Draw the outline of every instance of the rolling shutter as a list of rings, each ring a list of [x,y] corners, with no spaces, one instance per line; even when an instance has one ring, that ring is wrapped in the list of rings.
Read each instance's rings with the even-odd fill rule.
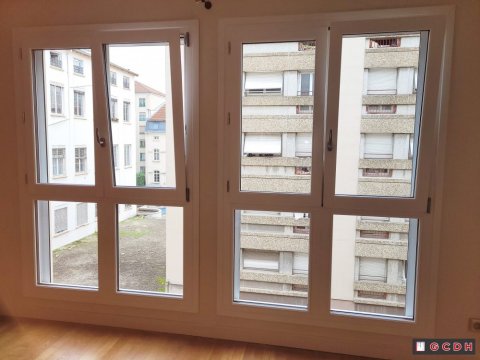
[[[243,250],[243,269],[252,269],[272,271],[278,271],[279,267],[279,252],[272,252],[249,250]]]
[[[368,77],[367,94],[396,94],[397,84],[397,70],[394,68],[381,68],[379,69],[369,69],[368,73]]]
[[[245,90],[264,89],[282,89],[283,85],[283,73],[246,73],[245,80]]]
[[[373,281],[384,282],[386,281],[387,274],[386,263],[386,259],[363,257],[359,259],[359,280]]]
[[[293,260],[293,274],[308,274],[308,254],[306,253],[294,253]]]
[[[295,155],[298,156],[311,156],[312,150],[312,134],[310,133],[297,133],[296,135],[295,148]]]
[[[392,134],[365,134],[365,141],[364,158],[393,158],[393,138]]]
[[[282,149],[281,134],[245,134],[244,147],[244,154],[272,154],[279,155],[282,153]]]

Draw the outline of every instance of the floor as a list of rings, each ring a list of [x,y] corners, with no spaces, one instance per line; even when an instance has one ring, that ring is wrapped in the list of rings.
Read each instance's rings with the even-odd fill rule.
[[[13,320],[0,318],[0,359],[30,360],[35,359],[43,359],[47,360],[62,359],[68,360],[79,359],[166,359],[170,360],[181,359],[191,359],[200,360],[205,359],[220,360],[267,359],[271,360],[278,359],[286,360],[295,359],[340,360],[359,360],[368,358],[318,352],[239,342],[140,331],[66,323],[35,320]]]

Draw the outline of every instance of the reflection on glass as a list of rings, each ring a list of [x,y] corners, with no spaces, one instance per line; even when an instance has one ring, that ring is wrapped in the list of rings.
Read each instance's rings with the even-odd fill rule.
[[[335,215],[333,226],[332,272],[331,285],[331,309],[382,315],[392,315],[413,318],[413,296],[415,275],[417,224],[417,219],[359,216]]]
[[[314,89],[315,53],[315,41],[244,44],[242,62],[243,86],[242,103],[241,164],[241,191],[294,193],[309,193],[311,188],[310,171],[297,171],[298,168],[310,170],[312,154],[313,97]]]
[[[34,50],[34,71],[37,142],[37,182],[44,183],[79,185],[91,185],[95,183],[93,129],[92,69],[91,64],[91,53],[89,49],[54,49],[50,50]]]
[[[138,291],[163,294],[183,295],[183,208],[145,205],[118,204],[118,231],[119,289],[126,291]]]
[[[97,223],[97,211],[95,203],[54,201],[37,201],[37,231],[38,237],[37,250],[39,282],[43,284],[50,284],[74,286],[98,287],[98,246]]]
[[[411,197],[414,193],[415,164],[418,132],[421,104],[417,103],[417,97],[421,102],[421,96],[417,96],[417,88],[419,69],[425,65],[419,65],[420,33],[385,34],[377,36],[344,36],[342,42],[342,57],[339,102],[337,160],[335,193],[342,195],[359,195],[393,197]]]
[[[256,302],[272,304],[306,307],[308,302],[309,245],[310,221],[308,213],[275,212],[261,211],[235,210],[235,259],[234,300]]]
[[[109,67],[109,75],[110,111],[113,152],[116,186],[139,187],[155,187],[170,188],[175,187],[175,167],[173,129],[170,53],[168,44],[123,44],[123,45],[108,45]]]

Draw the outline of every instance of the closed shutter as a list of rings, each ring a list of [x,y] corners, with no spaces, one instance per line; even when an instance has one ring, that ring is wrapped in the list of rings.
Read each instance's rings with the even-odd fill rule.
[[[55,233],[59,233],[67,230],[68,226],[68,221],[67,217],[68,213],[67,214],[67,209],[66,207],[64,208],[58,209],[54,211],[54,225]]]
[[[382,282],[386,281],[387,274],[386,263],[386,259],[362,257],[359,261],[360,262],[359,267],[359,280],[375,281]]]
[[[246,134],[244,142],[244,154],[271,154],[280,155],[282,152],[281,134]]]
[[[283,86],[283,73],[246,73],[245,80],[245,90],[276,89],[281,90]]]
[[[77,226],[80,226],[88,223],[88,204],[86,203],[80,203],[78,204],[77,205]]]
[[[392,134],[365,134],[365,143],[364,158],[393,158],[393,138]]]
[[[306,253],[294,253],[293,260],[293,274],[308,274],[308,254]]]
[[[279,271],[279,252],[271,252],[251,250],[243,250],[243,268],[246,269],[264,270],[269,271]]]
[[[378,69],[369,69],[368,73],[368,77],[367,94],[395,94],[397,86],[397,70],[389,68],[382,68]]]
[[[295,148],[296,153],[294,154],[298,157],[305,156],[311,156],[312,150],[312,137],[311,133],[297,133],[296,135]]]

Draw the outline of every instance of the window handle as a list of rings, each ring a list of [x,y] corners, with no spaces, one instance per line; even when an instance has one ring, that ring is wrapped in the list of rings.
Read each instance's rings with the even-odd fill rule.
[[[333,134],[331,128],[329,131],[329,135],[327,145],[327,150],[329,151],[333,151]]]
[[[106,143],[106,141],[104,137],[100,137],[99,135],[99,131],[97,127],[96,129],[96,139],[98,144],[102,147],[104,147]]]

